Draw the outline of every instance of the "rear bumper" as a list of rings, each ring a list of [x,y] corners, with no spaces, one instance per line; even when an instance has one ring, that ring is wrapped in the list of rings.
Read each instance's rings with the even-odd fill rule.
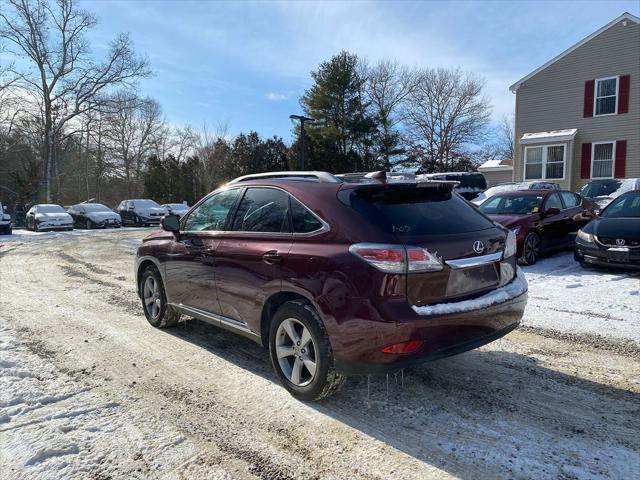
[[[366,300],[362,300],[360,307],[362,314],[369,309],[369,319],[359,318],[346,321],[336,327],[337,332],[329,332],[334,352],[336,369],[343,374],[357,374],[384,373],[457,354],[482,346],[507,334],[518,326],[523,315],[527,300],[526,283],[523,289],[513,290],[511,295],[504,295],[498,302],[488,304],[479,300],[477,308],[457,311],[454,304],[448,304],[452,313],[443,313],[448,308],[434,309],[435,314],[420,315],[405,302],[392,302],[386,312],[370,311],[371,305],[366,305]],[[384,347],[410,340],[420,340],[424,343],[419,350],[412,354],[402,355],[382,353]],[[402,320],[396,321],[384,321],[384,317]],[[349,301],[355,307],[357,302]]]
[[[616,268],[636,270],[640,270],[640,248],[630,249],[629,262],[620,262],[615,260],[607,249],[596,246],[594,247],[589,247],[576,242],[574,253],[575,260],[588,264],[612,268]]]

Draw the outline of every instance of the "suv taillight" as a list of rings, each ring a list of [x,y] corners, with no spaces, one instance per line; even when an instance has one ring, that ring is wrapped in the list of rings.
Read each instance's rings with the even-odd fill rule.
[[[353,254],[380,270],[387,273],[411,273],[420,272],[439,271],[443,269],[443,264],[436,256],[424,248],[412,246],[360,243],[351,246],[349,250]]]

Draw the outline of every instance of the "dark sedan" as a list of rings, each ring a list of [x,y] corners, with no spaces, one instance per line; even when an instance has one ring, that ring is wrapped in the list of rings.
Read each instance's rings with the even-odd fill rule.
[[[640,269],[640,190],[635,190],[621,195],[611,202],[602,212],[600,216],[595,219],[578,232],[575,247],[575,258],[582,265],[596,265]]]
[[[524,191],[507,192],[493,196],[479,207],[482,212],[498,223],[508,228],[514,232],[517,238],[517,254],[520,262],[526,265],[533,265],[543,252],[572,246],[577,231],[591,220],[595,215],[596,206],[573,192],[559,190],[528,190]]]
[[[117,228],[121,227],[122,222],[120,215],[114,212],[104,205],[97,203],[82,203],[70,207],[67,211],[72,217],[76,228],[84,227],[88,229],[99,228],[106,228],[110,227]]]

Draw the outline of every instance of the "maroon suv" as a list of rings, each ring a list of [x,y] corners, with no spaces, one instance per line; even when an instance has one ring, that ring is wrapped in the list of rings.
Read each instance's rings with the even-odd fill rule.
[[[334,176],[323,172],[286,172],[241,177],[205,197],[180,219],[170,215],[163,219],[163,231],[148,236],[138,250],[136,268],[138,290],[148,322],[157,327],[175,326],[181,315],[197,318],[245,336],[269,348],[273,366],[284,387],[299,399],[316,400],[329,395],[341,385],[345,375],[384,372],[470,350],[505,335],[519,324],[526,302],[527,285],[516,265],[516,242],[514,234],[490,220],[453,192],[454,182],[418,181],[411,177],[386,174]]]

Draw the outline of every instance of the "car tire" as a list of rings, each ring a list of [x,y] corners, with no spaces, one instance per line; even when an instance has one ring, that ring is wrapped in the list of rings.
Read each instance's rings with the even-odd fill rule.
[[[523,253],[519,260],[521,264],[526,265],[532,265],[536,263],[540,255],[541,249],[541,239],[540,235],[535,232],[529,232],[525,238],[523,244]]]
[[[145,316],[149,323],[156,328],[164,328],[176,326],[180,318],[180,314],[176,312],[168,305],[164,287],[160,273],[155,266],[149,266],[142,273],[139,286],[141,299]]]
[[[94,225],[92,221],[88,219],[86,221],[86,228],[89,229],[89,230],[94,228]]]
[[[271,361],[275,372],[284,388],[294,397],[303,401],[317,401],[332,395],[344,383],[345,377],[336,372],[331,346],[323,324],[318,314],[312,306],[305,302],[296,300],[287,302],[278,309],[272,319],[269,332],[269,348]]]

